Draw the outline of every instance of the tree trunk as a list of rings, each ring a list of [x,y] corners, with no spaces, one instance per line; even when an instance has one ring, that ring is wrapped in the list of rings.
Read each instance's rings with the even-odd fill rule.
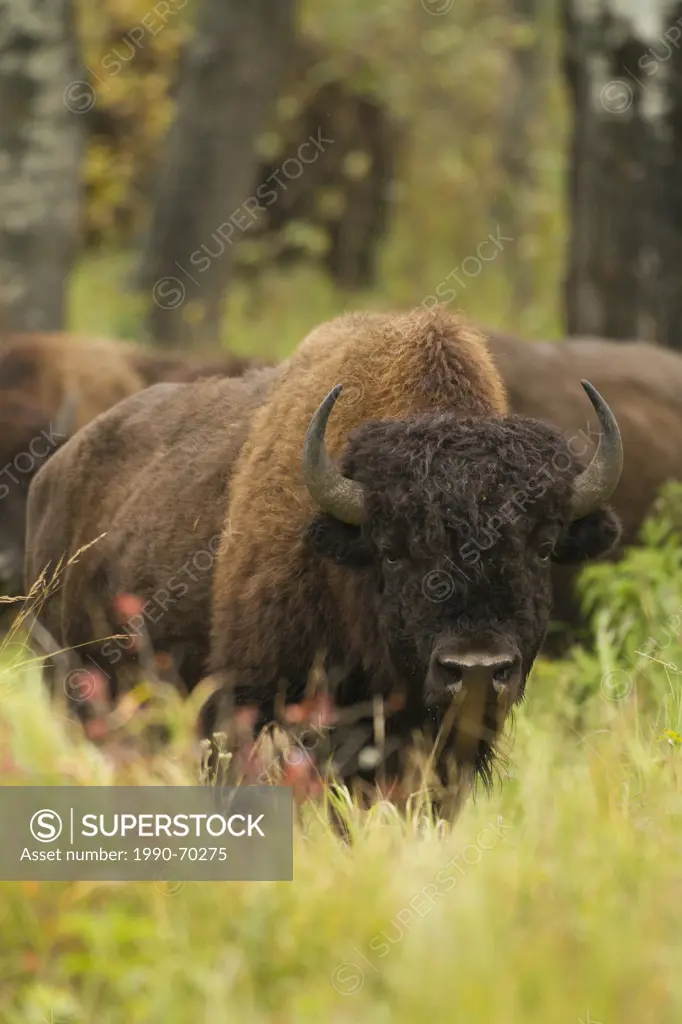
[[[157,344],[179,348],[190,342],[215,342],[219,333],[221,307],[233,261],[233,243],[257,216],[257,199],[253,197],[257,164],[254,141],[263,129],[293,42],[293,0],[204,0],[194,37],[183,57],[176,117],[170,131],[160,169],[152,221],[138,273],[139,287],[151,290],[149,330]]]
[[[523,33],[522,39],[516,41],[510,56],[509,78],[503,103],[503,123],[500,135],[500,164],[503,171],[503,185],[494,202],[493,215],[495,222],[500,224],[504,233],[516,241],[509,254],[510,270],[513,281],[512,300],[515,314],[519,314],[528,307],[534,296],[535,288],[532,265],[524,255],[522,242],[524,231],[528,229],[530,200],[535,183],[535,170],[533,162],[533,128],[543,96],[543,82],[545,78],[545,61],[540,32],[541,0],[508,0],[509,14],[517,31]]]
[[[569,191],[572,221],[565,294],[568,334],[596,334],[617,339],[642,338],[682,349],[682,192],[682,2],[678,0],[564,0],[565,68],[574,115]]]
[[[55,330],[65,327],[66,291],[69,274],[78,251],[81,211],[81,166],[84,144],[83,116],[92,107],[94,93],[83,80],[78,59],[71,0],[0,0],[0,320],[4,329],[24,331]]]

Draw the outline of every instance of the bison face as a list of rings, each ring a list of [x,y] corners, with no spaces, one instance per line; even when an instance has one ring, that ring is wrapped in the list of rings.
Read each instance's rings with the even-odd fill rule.
[[[545,634],[551,610],[550,562],[591,558],[607,552],[619,538],[619,524],[611,510],[581,505],[580,486],[587,474],[555,427],[513,416],[489,421],[462,421],[449,414],[423,416],[407,422],[391,421],[365,424],[351,436],[336,483],[355,488],[362,499],[360,522],[350,523],[329,512],[318,515],[308,529],[308,542],[319,555],[345,567],[344,585],[354,597],[344,603],[371,624],[380,652],[372,668],[376,678],[406,681],[410,694],[416,694],[427,717],[439,722],[448,708],[456,708],[458,761],[477,761],[500,727],[510,707],[522,697],[526,679]],[[388,654],[389,671],[375,663]],[[370,649],[362,653],[366,665],[373,659]],[[590,501],[597,499],[593,478]]]

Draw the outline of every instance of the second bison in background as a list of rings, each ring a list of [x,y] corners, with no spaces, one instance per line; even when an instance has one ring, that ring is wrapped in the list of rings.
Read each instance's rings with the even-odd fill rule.
[[[210,376],[238,376],[250,367],[251,361],[229,354],[206,362],[194,357],[149,351],[114,340],[82,337],[57,332],[41,334],[21,334],[3,338],[0,346],[0,591],[14,595],[22,592],[26,503],[29,484],[38,469],[72,433],[124,398],[160,381],[188,381]]]
[[[587,377],[608,400],[620,426],[626,458],[621,479],[610,501],[623,523],[622,545],[635,543],[641,525],[663,483],[670,479],[682,480],[682,356],[670,350],[644,342],[619,342],[600,339],[578,338],[561,341],[529,341],[488,329],[489,348],[504,381],[512,411],[559,426],[575,453],[590,458],[599,436],[599,422],[573,384],[577,377]],[[574,586],[575,571],[560,566],[554,570],[555,618],[576,626],[580,623],[579,607]]]

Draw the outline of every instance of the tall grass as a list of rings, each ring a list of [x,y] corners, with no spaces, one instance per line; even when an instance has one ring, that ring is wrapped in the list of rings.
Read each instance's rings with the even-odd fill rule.
[[[517,717],[513,760],[496,792],[469,803],[453,830],[416,815],[402,819],[389,807],[378,805],[368,817],[348,808],[355,821],[353,846],[344,846],[311,806],[296,834],[294,883],[189,883],[177,888],[169,884],[4,883],[0,889],[0,1019],[9,1024],[46,1020],[77,1022],[222,1021],[408,1021],[464,1019],[479,1022],[579,1021],[589,1009],[593,1021],[679,1021],[682,1008],[681,941],[679,921],[682,768],[677,745],[658,735],[633,698],[614,703],[598,692],[590,698],[579,733],[541,709],[535,716],[532,698],[544,686],[562,686],[554,671],[539,667],[527,705]],[[23,670],[2,690],[3,781],[106,784],[130,779],[131,767],[110,762],[104,754],[66,735],[65,725],[50,713],[35,671]],[[151,762],[136,778],[160,780],[164,767]],[[177,782],[191,779],[190,762],[176,768]]]
[[[417,805],[404,818],[384,803],[363,814],[340,794],[336,799],[355,836],[351,845],[342,842],[315,805],[305,806],[295,837],[294,883],[3,883],[0,888],[0,1020],[5,1024],[30,1024],[42,1021],[147,1024],[151,1022],[387,1022],[456,1021],[509,1024],[596,1022],[676,1024],[682,1019],[680,898],[682,894],[682,772],[677,664],[682,665],[680,630],[661,616],[682,605],[682,576],[662,572],[661,550],[674,562],[682,548],[674,527],[675,495],[648,529],[650,548],[631,553],[621,568],[602,566],[585,574],[585,598],[594,608],[594,645],[557,663],[539,662],[529,683],[527,701],[515,717],[510,758],[490,796],[480,791],[453,825],[431,820]],[[94,748],[49,708],[36,666],[17,657],[0,678],[0,781],[6,784],[53,783],[191,782],[201,756],[187,731],[168,751],[147,757]],[[652,636],[646,659],[635,653]]]

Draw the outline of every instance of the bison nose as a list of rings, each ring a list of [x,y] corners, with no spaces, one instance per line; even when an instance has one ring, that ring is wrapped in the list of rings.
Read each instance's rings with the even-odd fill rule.
[[[482,651],[464,652],[442,648],[435,651],[432,657],[427,680],[427,703],[440,702],[456,696],[475,692],[497,698],[508,694],[512,698],[516,696],[521,682],[521,658],[517,650],[489,653]]]

